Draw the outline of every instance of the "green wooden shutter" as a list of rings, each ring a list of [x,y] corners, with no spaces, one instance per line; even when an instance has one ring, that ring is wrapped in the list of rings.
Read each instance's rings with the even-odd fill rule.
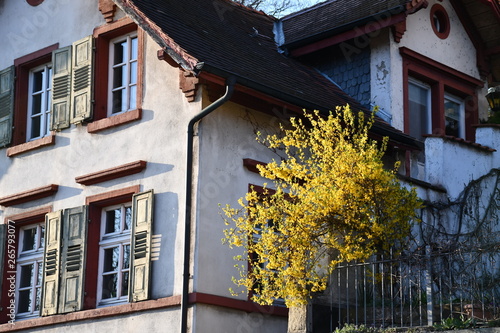
[[[61,274],[59,298],[59,313],[66,313],[81,310],[83,306],[84,288],[85,259],[87,230],[87,206],[81,206],[76,208],[66,209],[64,212],[61,260]]]
[[[14,105],[14,65],[1,71],[0,72],[0,147],[4,147],[11,143],[12,129],[12,125]]]
[[[132,229],[131,252],[130,272],[129,295],[129,301],[132,302],[147,300],[149,296],[150,266],[152,222],[153,216],[153,199],[154,195],[152,190],[147,192],[137,194],[133,196],[132,211]]]
[[[48,213],[45,220],[45,233],[44,266],[42,288],[42,297],[40,313],[43,316],[55,314],[59,311],[58,310],[59,273],[61,236],[62,216],[62,210],[54,212]]]
[[[70,46],[56,50],[54,50],[52,54],[53,67],[52,86],[51,126],[51,130],[61,130],[70,126],[71,86],[71,46]]]
[[[92,117],[92,93],[93,53],[93,39],[91,35],[74,43],[73,44],[72,69],[72,99],[71,106],[72,110],[71,115],[71,123],[79,123]]]

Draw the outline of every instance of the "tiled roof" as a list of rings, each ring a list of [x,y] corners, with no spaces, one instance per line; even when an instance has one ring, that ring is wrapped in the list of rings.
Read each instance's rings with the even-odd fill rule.
[[[351,29],[358,23],[368,20],[368,22],[376,22],[377,19],[386,20],[388,16],[397,14],[407,11],[406,4],[411,0],[392,0],[378,1],[356,0],[328,0],[314,6],[289,15],[282,19],[285,38],[285,45],[293,44],[305,38],[323,34],[329,31],[336,30],[340,32]]]
[[[193,70],[197,63],[204,62],[202,69],[224,77],[234,75],[241,84],[271,96],[302,107],[324,110],[333,110],[335,106],[349,104],[355,109],[363,109],[360,104],[345,93],[336,85],[320,74],[316,70],[278,52],[273,33],[275,18],[271,17],[226,0],[116,0],[114,1],[162,46],[173,50],[184,64],[184,68]],[[390,135],[396,141],[409,146],[415,146],[414,139],[396,130],[386,123],[379,121],[376,130],[382,135]]]

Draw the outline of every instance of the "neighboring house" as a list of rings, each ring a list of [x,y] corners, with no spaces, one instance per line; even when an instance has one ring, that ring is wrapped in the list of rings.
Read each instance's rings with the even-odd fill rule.
[[[498,33],[482,34],[481,24],[492,22],[490,29],[499,29],[499,5],[489,1],[396,1],[389,5],[363,7],[362,3],[333,0],[279,20],[225,0],[196,1],[132,0],[0,0],[0,179],[0,211],[3,270],[1,282],[0,331],[93,332],[286,332],[288,310],[280,306],[264,307],[252,303],[245,294],[233,298],[228,291],[235,271],[232,251],[221,244],[223,224],[218,204],[235,203],[252,185],[264,182],[255,171],[255,163],[270,161],[274,155],[255,141],[255,130],[274,131],[281,120],[302,113],[302,109],[328,111],[345,104],[368,112],[373,103],[383,109],[372,131],[373,138],[390,137],[389,159],[402,159],[407,182],[418,185],[424,199],[437,195],[456,196],[460,181],[478,177],[497,164],[489,127],[474,136],[472,125],[487,116],[485,91],[489,83],[500,80],[498,65]],[[485,11],[484,18],[468,15],[470,8]],[[456,172],[444,164],[464,161]],[[421,136],[435,134],[427,139],[424,156]]]

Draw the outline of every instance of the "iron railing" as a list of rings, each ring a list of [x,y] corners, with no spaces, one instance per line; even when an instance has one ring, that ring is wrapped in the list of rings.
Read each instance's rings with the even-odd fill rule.
[[[429,246],[421,249],[410,255],[401,255],[397,257],[390,255],[379,255],[366,262],[353,262],[340,264],[331,276],[327,293],[331,310],[332,327],[340,327],[348,323],[376,327],[404,327],[431,326],[451,317],[464,319],[472,318],[479,324],[500,318],[500,255],[480,250],[444,252],[431,251]]]

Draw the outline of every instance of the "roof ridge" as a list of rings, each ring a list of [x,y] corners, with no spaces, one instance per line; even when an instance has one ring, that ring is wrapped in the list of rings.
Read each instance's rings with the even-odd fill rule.
[[[269,18],[276,19],[274,16],[268,14],[261,10],[258,10],[242,4],[233,0],[219,0],[220,1],[229,3],[232,5],[236,6],[254,13],[257,14],[269,17]],[[218,0],[213,0],[213,1],[217,1]]]
[[[282,18],[281,19],[282,21],[296,17],[309,12],[315,10],[328,4],[332,2],[336,2],[338,0],[325,0],[325,1],[317,3],[317,4],[311,6],[298,11],[285,16]]]

